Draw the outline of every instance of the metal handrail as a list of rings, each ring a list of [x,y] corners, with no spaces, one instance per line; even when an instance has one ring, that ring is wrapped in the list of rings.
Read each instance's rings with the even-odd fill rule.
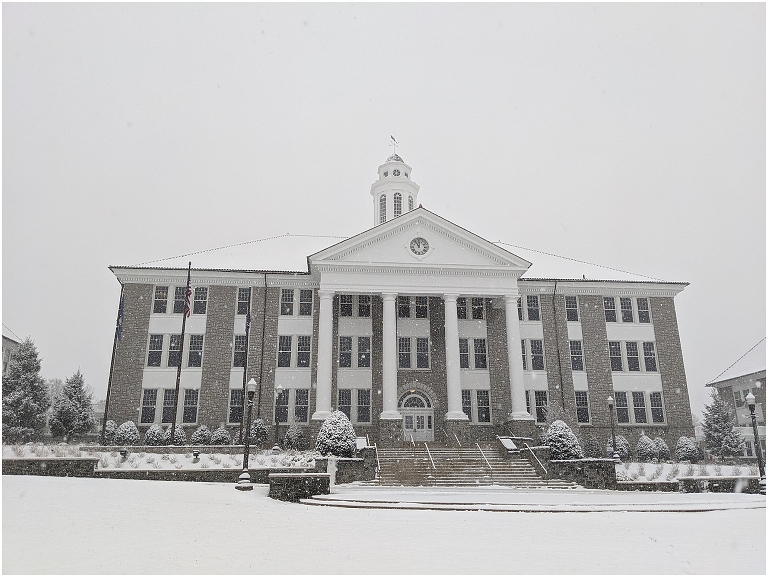
[[[539,465],[546,475],[548,475],[548,473],[546,469],[528,444],[529,443],[523,443],[526,449],[527,448],[531,454],[536,460]]]
[[[490,463],[487,459],[482,449],[479,445],[480,444],[476,443],[477,448],[480,450],[482,456],[489,468],[491,473],[492,478],[493,476],[493,469]]]
[[[370,443],[369,435],[367,433],[366,436],[366,444],[367,446],[371,446]]]
[[[440,429],[444,434],[446,437],[447,441],[451,440],[448,434],[443,427],[440,427]]]
[[[432,465],[433,470],[437,471],[436,470],[436,467],[433,460],[431,453],[428,446],[426,442],[424,444],[426,448],[428,455]]]
[[[456,433],[454,433],[454,437],[455,437],[460,449],[462,447],[461,443]]]
[[[374,447],[376,455],[377,465],[379,471],[381,471],[380,461],[379,458],[378,449],[376,443],[374,443],[373,447]]]
[[[415,444],[412,433],[410,436],[409,434],[412,444],[413,448],[415,448]]]

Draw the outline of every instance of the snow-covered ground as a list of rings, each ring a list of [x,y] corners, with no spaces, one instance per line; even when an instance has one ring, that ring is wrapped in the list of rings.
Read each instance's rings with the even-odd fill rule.
[[[349,509],[286,503],[266,498],[267,488],[259,485],[251,492],[237,492],[231,484],[167,482],[103,479],[3,476],[3,573],[550,573],[766,573],[766,517],[764,508],[680,513],[594,512],[526,513],[507,512]],[[474,491],[473,500],[507,495],[514,500],[569,502],[611,498],[643,501],[660,496],[654,493],[617,494],[604,491]],[[716,496],[686,493],[673,498],[693,503]],[[715,498],[742,504],[756,495],[720,495]],[[336,488],[337,495],[370,492],[372,488]],[[443,499],[454,499],[450,491],[419,490],[421,494],[441,495]],[[399,492],[387,487],[379,495],[395,496]]]
[[[660,464],[628,462],[616,465],[617,479],[621,481],[633,481],[642,483],[651,482],[674,482],[680,477],[703,476],[758,476],[758,465],[730,465],[710,464],[658,463]]]

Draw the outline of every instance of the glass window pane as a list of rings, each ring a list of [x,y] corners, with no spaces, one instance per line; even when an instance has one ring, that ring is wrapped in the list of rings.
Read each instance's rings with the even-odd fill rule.
[[[339,337],[339,368],[350,368],[352,359],[352,337]]]
[[[358,337],[358,368],[370,368],[370,337]]]
[[[371,316],[371,299],[370,295],[358,295],[358,316],[361,317],[366,317],[366,318]]]
[[[208,287],[198,287],[194,289],[194,297],[193,314],[206,314],[207,307]]]
[[[538,296],[534,295],[529,295],[526,297],[527,305],[528,321],[540,321],[539,304]]]
[[[477,400],[478,422],[484,423],[488,423],[491,421],[490,414],[490,408],[489,391],[485,390],[476,391]]]
[[[344,317],[349,317],[353,316],[353,295],[339,295],[339,316]]]
[[[280,315],[293,315],[294,289],[281,289],[281,302]]]

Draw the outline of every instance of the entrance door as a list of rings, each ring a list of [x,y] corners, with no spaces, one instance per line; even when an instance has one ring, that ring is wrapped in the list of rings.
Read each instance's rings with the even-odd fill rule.
[[[403,417],[403,435],[404,441],[408,442],[412,440],[415,442],[434,441],[434,411],[428,398],[419,391],[409,391],[400,399],[399,410]]]

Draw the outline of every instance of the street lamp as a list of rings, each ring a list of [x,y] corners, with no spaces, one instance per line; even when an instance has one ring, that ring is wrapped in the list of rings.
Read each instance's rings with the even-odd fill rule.
[[[616,442],[614,420],[613,416],[614,406],[614,400],[610,395],[607,400],[610,416],[611,429],[612,437],[612,458],[616,458],[617,454],[616,447]]]
[[[275,436],[274,445],[272,449],[273,453],[280,453],[279,440],[279,427],[277,411],[277,402],[275,402],[274,416],[275,432]],[[283,394],[284,390],[283,384],[278,384],[275,390],[275,401]]]
[[[760,443],[756,418],[755,411],[755,397],[753,393],[749,392],[745,399],[750,411],[754,438],[755,447],[760,475],[760,481],[759,481],[761,493],[765,494],[766,482],[765,469],[763,459],[762,448]]]
[[[246,387],[248,407],[244,445],[243,466],[243,470],[237,481],[235,488],[242,491],[252,490],[253,486],[248,468],[249,460],[249,455],[250,427],[253,405],[253,400],[257,386],[255,379],[251,378]]]

